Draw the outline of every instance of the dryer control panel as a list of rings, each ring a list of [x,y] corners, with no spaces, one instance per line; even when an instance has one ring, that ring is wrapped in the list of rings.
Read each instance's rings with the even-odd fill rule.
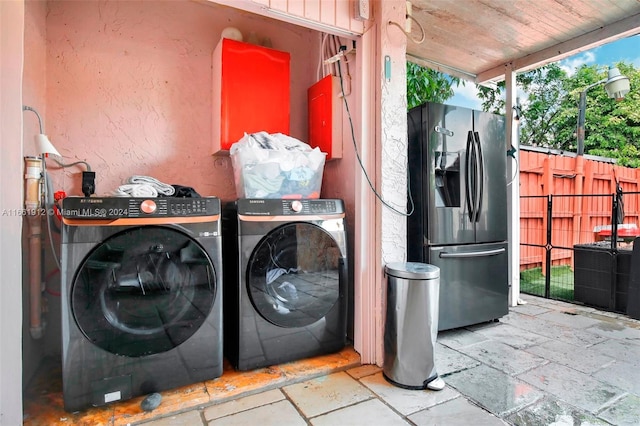
[[[344,205],[342,200],[338,199],[239,199],[237,202],[238,214],[250,216],[280,216],[285,215],[290,216],[313,215],[313,216],[344,213]]]
[[[62,216],[66,218],[81,219],[108,219],[131,218],[166,217],[209,216],[220,214],[220,200],[216,197],[190,198],[164,197],[153,198],[103,197],[68,197],[62,200]]]

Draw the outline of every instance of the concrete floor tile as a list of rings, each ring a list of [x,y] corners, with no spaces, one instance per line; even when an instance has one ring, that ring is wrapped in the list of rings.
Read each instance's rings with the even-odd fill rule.
[[[608,339],[593,346],[593,349],[603,354],[625,362],[631,364],[640,369],[640,344],[626,340],[622,341],[618,340]]]
[[[618,313],[612,312],[602,311],[598,311],[594,310],[593,313],[599,316],[607,317],[616,319],[619,318],[620,318],[620,315]]]
[[[488,329],[496,327],[498,327],[502,324],[498,321],[490,321],[474,324],[464,327],[467,330],[473,332],[484,329]]]
[[[371,399],[311,419],[310,423],[315,426],[326,426],[343,425],[354,426],[358,425],[367,426],[375,425],[394,426],[398,426],[409,425],[409,423],[378,399]]]
[[[439,426],[443,425],[450,426],[504,426],[506,423],[494,415],[462,398],[457,398],[408,416],[408,418],[418,426]]]
[[[479,343],[488,340],[485,336],[473,332],[466,329],[455,329],[453,330],[442,331],[438,333],[437,342],[453,349],[457,349]]]
[[[210,426],[244,426],[249,425],[272,426],[280,426],[284,425],[291,426],[307,426],[306,421],[289,401],[284,400],[271,404],[258,407],[228,416],[213,420],[207,424]],[[192,426],[185,423],[180,426]]]
[[[522,329],[534,331],[536,326],[540,321],[544,321],[535,316],[522,313],[518,311],[514,311],[513,308],[509,308],[511,309],[508,315],[501,317],[501,323],[503,324],[518,325]]]
[[[518,328],[508,324],[499,324],[499,326],[482,328],[474,331],[494,341],[499,341],[517,349],[526,348],[549,340],[549,339],[539,334]]]
[[[487,341],[476,345],[461,349],[462,353],[504,372],[510,375],[516,375],[541,365],[547,362],[545,359],[533,354],[520,350],[514,348],[506,344],[494,341]]]
[[[612,385],[640,396],[640,370],[637,366],[621,361],[617,361],[596,372],[593,376],[601,381]],[[640,422],[640,412],[638,412],[639,424]]]
[[[532,347],[526,349],[527,352],[537,355],[546,359],[575,369],[582,372],[590,375],[610,365],[615,362],[614,358],[603,354],[591,348],[582,348],[560,341],[548,341],[548,342]]]
[[[621,389],[602,382],[588,375],[565,366],[554,363],[550,363],[519,375],[517,378],[553,395],[557,398],[591,413],[596,413],[617,399],[625,392]]]
[[[544,319],[548,321],[568,327],[575,328],[585,328],[590,327],[596,325],[600,323],[600,321],[589,317],[577,314],[573,314],[568,312],[563,312],[553,311],[545,314],[538,315],[539,318]]]
[[[201,416],[200,412],[198,410],[194,410],[179,414],[158,419],[143,423],[137,423],[146,426],[201,426],[206,424]]]
[[[448,387],[440,391],[424,390],[411,390],[398,387],[391,384],[383,377],[382,372],[378,374],[361,379],[361,383],[371,390],[375,394],[393,408],[405,416],[458,397],[460,394],[452,388]]]
[[[366,376],[370,375],[375,374],[381,371],[381,368],[376,365],[365,365],[347,370],[347,372],[352,378],[359,379]]]
[[[445,376],[452,373],[474,367],[480,365],[480,361],[474,359],[457,351],[438,343],[436,343],[434,355],[434,359],[436,367],[436,370],[439,376]]]
[[[543,398],[544,393],[533,386],[498,370],[489,367],[485,365],[481,366],[450,375],[446,377],[447,384],[453,387],[458,391],[492,413],[501,416],[518,410]]]
[[[537,305],[543,306],[547,306],[553,309],[595,309],[585,306],[577,305],[573,303],[565,302],[564,300],[552,299],[548,299],[544,300],[540,300]],[[539,300],[544,298],[538,297]]]
[[[261,406],[270,404],[285,399],[284,394],[279,390],[275,389],[249,396],[208,407],[204,411],[204,417],[207,421],[244,411]]]
[[[509,308],[513,311],[518,313],[523,314],[534,316],[549,312],[552,310],[547,307],[540,306],[528,303],[524,305],[520,305]]]
[[[593,415],[570,405],[551,396],[547,396],[542,400],[515,413],[507,417],[506,420],[515,425],[537,426],[558,425],[565,425],[604,426],[609,424],[597,418]]]
[[[578,346],[583,347],[588,347],[606,340],[606,338],[583,329],[564,326],[541,318],[524,315],[515,314],[505,318],[504,322],[517,328],[529,331],[546,337],[552,340],[558,340]]]
[[[615,425],[624,426],[637,426],[640,421],[640,397],[636,395],[627,395],[614,403],[614,404],[599,414],[599,417]]]
[[[373,394],[364,386],[344,372],[340,372],[299,383],[283,387],[282,389],[285,393],[304,415],[308,418],[322,414],[362,401],[372,398]]]
[[[640,341],[640,329],[628,327],[623,323],[617,320],[613,320],[609,322],[601,321],[588,328],[588,331],[609,339],[627,340],[636,342]]]
[[[572,311],[570,312],[585,311],[593,311],[596,309],[591,307],[569,303],[561,300],[547,299],[539,303],[540,306],[546,306],[551,309],[565,312]]]

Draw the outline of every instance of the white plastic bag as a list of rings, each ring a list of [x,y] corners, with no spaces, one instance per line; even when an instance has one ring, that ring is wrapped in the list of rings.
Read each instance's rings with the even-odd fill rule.
[[[322,152],[317,148],[311,148],[308,144],[286,135],[280,133],[270,134],[265,131],[251,134],[245,134],[242,139],[232,145],[230,149],[238,198],[319,198],[323,171],[326,154]]]

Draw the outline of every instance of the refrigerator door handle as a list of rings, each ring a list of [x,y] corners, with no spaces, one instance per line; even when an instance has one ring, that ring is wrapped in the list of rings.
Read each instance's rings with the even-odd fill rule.
[[[475,221],[479,222],[483,196],[484,184],[484,168],[482,150],[479,134],[478,132],[474,132],[474,139],[476,146],[476,157],[475,155],[476,165],[477,178],[476,185],[476,193],[474,209],[475,211]]]
[[[471,178],[473,198],[472,199],[472,212],[473,210],[472,222],[477,222],[477,215],[478,213],[477,208],[478,186],[478,171],[477,150],[477,146],[474,133],[471,131],[472,143],[472,156],[471,160],[472,172]]]
[[[473,192],[473,183],[471,182],[472,174],[471,175],[472,160],[474,148],[474,141],[473,132],[469,130],[468,134],[466,147],[465,166],[465,175],[464,179],[465,183],[466,204],[470,221],[474,223],[474,205],[475,207],[474,199],[475,195]]]
[[[469,252],[453,253],[443,252],[439,253],[439,258],[466,258],[479,257],[494,256],[505,252],[506,250],[504,247],[499,249],[487,250],[481,251]]]
[[[434,127],[435,132],[443,134],[447,136],[454,136],[454,132],[447,129],[443,127],[437,126]]]

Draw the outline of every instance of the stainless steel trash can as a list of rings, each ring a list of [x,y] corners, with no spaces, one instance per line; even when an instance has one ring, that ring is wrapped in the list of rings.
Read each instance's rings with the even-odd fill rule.
[[[423,389],[427,388],[438,390],[444,388],[444,383],[437,375],[434,357],[434,353],[438,329],[440,269],[434,265],[412,262],[397,262],[388,264],[384,267],[387,278],[387,303],[384,336],[384,359],[383,374],[387,381],[399,387],[410,389]]]

